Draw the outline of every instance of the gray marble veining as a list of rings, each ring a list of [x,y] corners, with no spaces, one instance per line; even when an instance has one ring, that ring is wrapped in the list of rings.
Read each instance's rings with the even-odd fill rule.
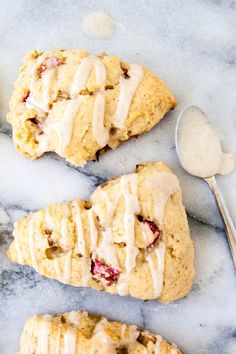
[[[236,90],[235,84],[236,70],[236,2],[229,0],[188,0],[170,1],[156,0],[130,1],[73,1],[53,0],[49,1],[7,0],[0,3],[0,117],[1,121],[0,136],[0,354],[16,354],[22,325],[28,316],[39,313],[53,313],[79,309],[99,313],[114,319],[130,322],[157,332],[170,341],[175,342],[188,354],[236,354],[236,311],[235,298],[236,294],[235,275],[220,217],[213,198],[205,183],[185,173],[178,164],[174,143],[174,131],[178,113],[186,104],[196,104],[204,109],[212,121],[226,137],[223,143],[226,150],[236,152],[235,130],[236,126],[235,114]],[[178,175],[183,189],[184,201],[187,208],[192,235],[196,246],[196,277],[192,291],[185,299],[165,306],[154,301],[147,302],[100,293],[90,289],[78,289],[43,278],[31,269],[12,264],[5,254],[11,239],[12,223],[28,212],[45,206],[50,203],[76,198],[88,198],[97,185],[113,176],[132,171],[138,162],[153,161],[160,159],[168,163]],[[90,162],[82,169],[73,167],[54,154],[50,154],[37,161],[26,160],[15,151],[11,138],[11,131],[5,120],[8,102],[22,57],[30,49],[48,49],[57,47],[72,48],[84,48],[96,53],[103,51],[121,56],[126,59],[149,67],[165,80],[176,95],[179,106],[148,134],[123,144],[115,151],[110,151],[101,157],[99,162]],[[80,23],[84,15],[98,9],[105,9],[118,22],[112,40],[94,40],[81,32]],[[217,178],[236,223],[236,172],[229,176]]]

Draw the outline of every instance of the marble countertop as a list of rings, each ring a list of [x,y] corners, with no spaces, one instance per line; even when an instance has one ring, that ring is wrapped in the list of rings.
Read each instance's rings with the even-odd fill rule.
[[[236,2],[232,0],[186,0],[172,1],[154,0],[132,1],[75,1],[53,0],[49,1],[7,0],[1,3],[0,10],[0,116],[1,120],[0,139],[0,354],[16,354],[23,323],[27,317],[39,313],[54,313],[80,309],[102,314],[112,319],[127,321],[159,333],[170,341],[177,343],[187,354],[236,354],[236,296],[235,273],[231,259],[222,222],[214,200],[206,184],[198,179],[188,175],[179,167],[174,144],[174,130],[178,114],[185,105],[194,104],[203,108],[225,137],[224,148],[236,153],[235,129],[236,75]],[[26,212],[35,210],[51,203],[76,198],[88,198],[97,185],[110,177],[132,171],[138,162],[162,160],[169,164],[179,177],[183,189],[184,201],[187,209],[192,236],[196,247],[196,276],[191,293],[180,301],[166,305],[153,301],[146,302],[102,293],[89,289],[66,286],[44,278],[29,268],[12,264],[5,254],[11,239],[12,223],[23,216]],[[179,105],[159,125],[146,135],[125,143],[116,150],[108,152],[97,162],[89,162],[84,169],[76,169],[55,155],[48,155],[36,161],[27,160],[15,151],[11,138],[11,131],[5,120],[8,102],[22,57],[30,49],[48,49],[57,48],[85,48],[94,53],[104,51],[147,66],[165,80],[178,99]],[[104,8],[117,22],[113,38],[109,40],[96,40],[82,33],[80,25],[84,14]],[[217,179],[236,223],[236,172],[228,176]]]

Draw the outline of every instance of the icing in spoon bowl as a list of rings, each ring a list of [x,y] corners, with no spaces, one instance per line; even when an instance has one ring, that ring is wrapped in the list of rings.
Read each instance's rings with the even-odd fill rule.
[[[229,174],[234,169],[234,158],[233,154],[227,154],[222,152],[221,141],[215,129],[209,122],[205,113],[199,108],[195,106],[189,106],[182,111],[178,119],[176,130],[176,149],[181,164],[184,169],[191,174],[202,178],[207,182],[214,195],[223,219],[225,226],[226,233],[235,267],[236,267],[236,230],[222,195],[217,185],[215,177],[216,174]]]
[[[199,108],[195,106],[189,106],[182,111],[178,119],[176,130],[176,148],[182,167],[190,174],[203,178],[213,176],[217,174],[229,174],[234,169],[234,156],[230,153],[223,153],[220,139],[218,133],[210,123],[205,113]]]

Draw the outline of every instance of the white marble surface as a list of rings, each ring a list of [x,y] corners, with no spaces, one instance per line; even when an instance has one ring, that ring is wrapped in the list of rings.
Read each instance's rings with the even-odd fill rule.
[[[178,164],[174,144],[174,128],[179,111],[187,104],[195,104],[201,106],[226,137],[224,143],[225,149],[236,152],[235,130],[236,74],[236,2],[229,0],[190,0],[168,1],[158,0],[128,1],[56,1],[6,0],[0,4],[0,116],[1,120],[0,145],[0,337],[0,354],[12,354],[16,352],[23,323],[28,316],[38,313],[52,313],[80,309],[103,314],[111,318],[137,324],[157,332],[176,343],[188,354],[236,354],[236,296],[235,273],[230,256],[221,220],[214,201],[206,185],[198,179],[186,175]],[[11,239],[12,221],[20,218],[28,211],[45,206],[49,203],[78,197],[87,198],[95,187],[104,180],[133,170],[135,163],[160,159],[168,163],[179,177],[183,188],[184,201],[187,208],[192,235],[196,246],[196,277],[192,291],[184,300],[168,305],[161,305],[154,301],[146,302],[101,293],[88,289],[78,289],[45,279],[29,268],[17,266],[9,261],[5,254]],[[105,50],[109,53],[118,54],[128,60],[143,64],[150,68],[165,80],[176,95],[179,102],[178,108],[149,133],[137,139],[130,140],[115,151],[106,153],[97,163],[91,162],[84,169],[76,170],[54,155],[49,155],[37,161],[28,161],[15,152],[10,136],[11,130],[4,121],[8,102],[22,57],[30,49],[48,49],[57,47],[68,48],[86,48],[95,53]],[[106,10],[117,22],[114,37],[109,40],[98,40],[90,38],[81,32],[80,23],[85,14],[100,9]],[[226,177],[217,178],[236,223],[236,173]]]

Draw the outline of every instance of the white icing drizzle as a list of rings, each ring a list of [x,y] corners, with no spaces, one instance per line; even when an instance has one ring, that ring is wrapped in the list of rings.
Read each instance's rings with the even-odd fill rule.
[[[157,341],[154,345],[154,349],[153,347],[154,350],[154,354],[160,354],[160,342]]]
[[[129,276],[129,274],[127,273],[121,273],[118,280],[117,285],[117,293],[122,296],[124,296],[128,295]]]
[[[139,85],[142,80],[144,75],[142,67],[136,64],[130,64],[128,71],[130,78],[126,79],[122,76],[120,78],[120,92],[118,100],[118,104],[115,112],[114,123],[116,127],[121,128],[121,129],[125,127],[125,122],[128,115],[130,106],[134,95]]]
[[[82,258],[82,284],[83,286],[87,286],[88,284],[88,282],[91,276],[90,270],[91,268],[91,263],[90,265],[91,260],[90,257],[84,256]]]
[[[99,89],[95,96],[93,115],[93,123],[92,128],[94,137],[97,143],[102,147],[106,145],[109,139],[109,134],[107,130],[104,126],[105,106],[105,98],[104,89],[106,78],[106,70],[105,66],[100,59],[94,56],[90,55],[82,60],[76,72],[70,89],[71,97],[76,97],[85,86],[88,80],[90,74],[93,67],[95,68],[96,82]]]
[[[112,266],[118,266],[118,263],[113,240],[112,239],[112,231],[109,225],[112,220],[112,217],[119,201],[122,195],[124,197],[125,205],[125,211],[123,220],[124,222],[124,236],[122,241],[126,243],[126,259],[125,264],[126,270],[129,274],[136,265],[136,257],[138,253],[138,248],[134,245],[135,239],[134,229],[135,219],[135,214],[139,212],[140,208],[137,195],[138,176],[136,173],[120,177],[120,187],[115,202],[110,201],[108,194],[104,191],[100,190],[106,203],[106,214],[102,221],[106,227],[105,231],[103,233],[102,243],[97,251],[100,256],[108,261]],[[120,295],[127,295],[128,287],[128,275],[120,274],[119,280],[117,284],[117,290]]]
[[[64,267],[64,274],[63,279],[65,283],[69,283],[71,279],[71,274],[72,258],[72,251],[70,251],[66,254],[65,258]]]
[[[106,318],[104,318],[100,321],[99,321],[95,328],[94,332],[94,336],[92,338],[91,345],[90,354],[100,353],[107,354],[111,354],[116,353],[115,347],[116,347],[117,342],[114,342],[110,336],[106,333],[105,329],[108,322]],[[139,334],[139,333],[136,326],[127,326],[126,324],[122,324],[121,329],[120,340],[119,345],[131,347],[136,341]],[[125,334],[127,328],[128,330],[127,337]]]
[[[170,354],[178,354],[178,352],[177,348],[173,348],[172,347],[171,352]]]
[[[45,221],[47,225],[50,229],[53,229],[55,226],[55,224],[52,218],[49,208],[46,208],[45,211]]]
[[[125,335],[125,333],[127,326],[126,324],[122,324],[121,329],[121,337],[122,339]]]
[[[96,80],[98,86],[100,89],[102,85],[104,85],[106,78],[106,70],[104,65],[96,56],[90,55],[89,55],[81,61],[80,65],[75,73],[72,84],[70,89],[70,93],[72,98],[77,96],[80,92],[83,88],[84,89],[89,77],[91,71],[93,67],[95,68]]]
[[[32,319],[32,323],[29,329],[28,338],[27,354],[31,354],[32,352],[31,344],[32,342],[34,331],[36,320],[36,316],[33,316]]]
[[[42,77],[43,93],[42,97],[44,104],[47,108],[49,111],[48,107],[48,103],[50,102],[50,97],[55,95],[54,91],[53,90],[53,84],[55,81],[56,76],[56,72],[55,68],[56,67],[45,70],[42,74]]]
[[[52,316],[48,315],[44,315],[39,326],[39,336],[37,353],[44,354],[49,354],[50,352],[50,340],[51,324],[51,320]]]
[[[154,290],[154,294],[155,298],[159,297],[161,294],[162,289],[163,285],[164,262],[165,258],[165,252],[166,248],[165,243],[166,242],[160,241],[158,247],[154,249],[154,251],[149,254],[146,258],[148,262],[150,269],[152,277]],[[157,260],[157,266],[155,266],[153,259],[153,254],[154,252]]]
[[[29,239],[29,249],[31,257],[32,265],[36,270],[38,268],[38,264],[35,249],[34,231],[34,216],[32,215],[31,214],[28,226],[29,233],[28,237]]]
[[[68,313],[67,316],[67,323],[74,324],[72,325],[79,326],[80,324],[80,313],[76,311],[72,311]]]
[[[60,354],[60,344],[61,330],[60,326],[58,326],[57,333],[56,341],[55,346],[55,354]]]
[[[139,212],[140,208],[137,195],[138,174],[129,174],[131,175],[122,176],[120,180],[120,184],[121,190],[125,200],[124,228],[124,242],[126,242],[126,260],[125,264],[127,272],[130,273],[136,264],[136,257],[138,253],[138,248],[134,245],[135,239],[134,225],[135,223],[135,214]]]
[[[101,223],[104,227],[108,227],[111,224],[114,213],[120,199],[121,194],[120,193],[120,192],[117,193],[115,201],[111,201],[109,197],[107,192],[99,187],[97,191],[91,196],[91,200],[94,204],[93,209],[94,209],[99,216],[100,221]],[[100,208],[96,208],[96,202],[94,203],[94,197],[97,193],[101,194],[102,197],[105,202],[106,206],[106,212],[103,214],[100,213]]]
[[[162,337],[157,335],[156,336],[156,343],[155,343],[153,348],[154,352],[154,354],[160,354],[161,352],[161,348],[160,344],[161,346]]]
[[[111,228],[108,228],[102,232],[102,239],[101,244],[97,250],[97,252],[98,256],[107,260],[112,266],[117,267],[118,267],[118,263],[115,246],[112,237],[112,232]]]
[[[135,214],[139,212],[140,208],[137,195],[138,177],[137,173],[120,177],[120,186],[115,201],[111,201],[107,193],[103,190],[100,190],[96,193],[101,193],[106,203],[106,213],[100,220],[103,226],[106,227],[105,232],[102,239],[101,248],[98,252],[101,257],[106,259],[111,265],[115,266],[119,265],[117,259],[115,252],[114,244],[112,241],[112,231],[109,226],[112,220],[113,215],[122,195],[124,198],[125,203],[124,224],[124,236],[122,241],[126,243],[126,257],[125,266],[127,273],[123,273],[120,274],[117,284],[117,292],[121,295],[128,295],[128,288],[129,274],[136,265],[136,257],[138,253],[138,248],[134,245],[135,239],[134,229],[135,219]],[[92,200],[96,199],[95,195],[94,193]]]
[[[68,217],[71,215],[70,210],[68,206],[68,204],[63,204],[63,218],[61,220],[61,226],[60,230],[61,236],[60,242],[63,248],[67,248],[68,234],[69,234],[68,227]]]
[[[61,274],[60,263],[59,258],[54,258],[53,261],[54,268],[57,279],[60,280],[61,278]]]
[[[42,73],[42,80],[43,86],[42,91],[43,93],[42,102],[39,103],[39,102],[35,100],[36,82],[37,84],[38,76],[38,71],[40,67],[43,62],[47,57],[48,53],[44,53],[38,57],[34,65],[32,66],[31,71],[31,72],[30,94],[26,101],[26,108],[34,108],[38,111],[41,116],[46,114],[42,112],[48,112],[49,110],[48,106],[49,98],[49,89],[51,86],[52,75],[45,74],[45,72]],[[54,72],[55,67],[49,70]]]
[[[64,349],[63,354],[76,354],[77,350],[76,351],[77,342],[76,344],[77,340],[76,329],[74,328],[68,328],[65,333],[64,336]]]
[[[140,226],[142,233],[142,235],[145,241],[145,243],[147,246],[151,244],[153,241],[153,234],[148,224],[146,223],[141,223]]]
[[[147,184],[149,189],[152,193],[154,200],[154,211],[156,220],[162,227],[163,223],[165,207],[166,203],[171,195],[179,188],[179,183],[177,178],[174,174],[167,172],[163,172],[159,173],[156,173],[151,175],[147,178],[146,183]]]
[[[93,131],[93,135],[97,143],[102,147],[106,145],[109,140],[109,135],[108,131],[104,126],[105,106],[105,96],[104,92],[98,92],[96,95],[94,104],[93,117],[93,123],[92,127]]]
[[[27,109],[31,109],[32,108],[36,110],[39,117],[44,117],[45,115],[45,107],[42,106],[41,103],[37,102],[32,96],[33,95],[29,95],[29,96],[26,100],[26,107]]]
[[[57,147],[56,151],[58,154],[62,154],[65,150],[69,144],[71,140],[73,126],[74,120],[78,112],[83,99],[84,99],[83,96],[79,96],[78,98],[69,100],[67,104],[66,109],[61,120],[59,122],[52,124],[48,128],[48,133],[47,131],[48,136],[50,134],[50,130],[52,130],[56,131],[59,141],[58,147]]]
[[[88,212],[89,223],[90,229],[90,243],[91,241],[90,250],[92,251],[96,249],[97,245],[97,241],[98,233],[97,229],[95,225],[93,213],[93,209],[91,207],[90,210]]]
[[[62,247],[67,248],[67,242],[69,233],[68,226],[68,217],[71,215],[70,210],[68,206],[68,204],[64,204],[63,207],[63,212],[64,216],[61,221],[61,238],[60,242],[62,246]],[[69,283],[71,279],[71,269],[72,255],[72,251],[68,251],[65,257],[64,265],[64,269],[63,280],[65,283]]]
[[[113,342],[109,335],[105,332],[104,328],[108,321],[105,318],[100,321],[99,321],[94,330],[94,334],[92,338],[90,350],[89,354],[96,354],[100,353],[107,354],[114,354],[116,353]]]
[[[24,259],[21,247],[20,240],[20,234],[21,236],[20,229],[19,225],[20,226],[19,222],[15,222],[14,225],[13,235],[14,237],[15,246],[17,257],[17,262],[21,264],[24,264]]]
[[[81,210],[79,205],[78,202],[73,202],[72,204],[74,208],[75,214],[75,219],[77,235],[77,246],[80,254],[84,256],[85,254],[86,249],[85,248],[85,242],[84,235],[82,218],[81,214]]]
[[[137,330],[137,327],[135,325],[131,325],[127,326],[126,324],[122,324],[121,329],[121,339],[120,344],[123,345],[128,346],[135,343],[138,337],[139,333]],[[128,336],[125,336],[126,329],[128,329]]]

